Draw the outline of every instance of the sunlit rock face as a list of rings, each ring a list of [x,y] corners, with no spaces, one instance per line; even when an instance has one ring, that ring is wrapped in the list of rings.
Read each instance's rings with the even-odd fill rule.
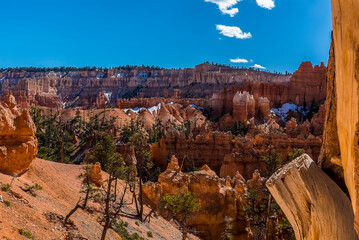
[[[166,217],[167,215],[166,209],[161,206],[160,200],[166,193],[171,194],[176,194],[183,190],[192,192],[201,204],[200,210],[189,217],[186,222],[187,226],[197,231],[197,234],[204,239],[220,239],[226,227],[226,219],[231,218],[233,221],[233,226],[232,233],[236,239],[262,239],[253,237],[263,230],[255,227],[252,232],[248,232],[246,228],[248,224],[249,219],[246,218],[244,207],[248,203],[246,197],[249,189],[255,189],[258,193],[257,198],[261,199],[265,197],[265,185],[266,179],[260,176],[259,171],[255,171],[251,179],[247,181],[238,173],[232,178],[228,177],[226,179],[218,177],[206,164],[198,171],[190,173],[183,173],[180,168],[181,162],[173,155],[166,170],[158,177],[158,182],[154,183],[148,182],[143,187],[144,195],[147,202],[157,211]]]
[[[10,92],[4,101],[1,102],[0,107],[0,172],[16,176],[28,170],[32,161],[37,156],[37,140],[35,136],[36,128],[27,110],[22,110],[18,108],[14,98]]]
[[[17,102],[20,107],[27,108],[32,105],[36,105],[50,107],[57,107],[61,105],[61,98],[57,95],[56,82],[56,77],[50,73],[45,76],[31,77],[27,77],[26,72],[22,72],[18,74],[13,73],[13,75],[8,72],[9,76],[4,73],[0,74],[5,76],[1,77],[0,75],[0,93],[6,93],[9,91],[11,91]]]
[[[355,0],[332,0],[332,12],[333,32],[335,59],[335,80],[336,88],[337,108],[336,115],[341,157],[341,161],[344,171],[344,179],[350,195],[355,215],[355,225],[358,232],[359,228],[359,194],[358,190],[359,184],[359,127],[358,122],[359,94],[358,95],[359,78],[359,1]]]
[[[93,183],[98,186],[102,186],[104,182],[103,181],[102,175],[101,172],[101,167],[100,163],[96,162],[91,168],[89,172],[89,180]]]
[[[326,66],[314,66],[309,62],[304,62],[293,75],[286,75],[266,72],[249,69],[235,69],[207,64],[200,64],[194,68],[178,69],[156,69],[141,67],[137,67],[130,69],[117,69],[82,71],[60,72],[28,72],[17,70],[0,72],[0,95],[11,90],[21,107],[28,107],[32,105],[39,105],[49,107],[68,106],[103,107],[107,102],[116,103],[116,99],[134,97],[145,98],[162,97],[174,99],[179,103],[185,105],[183,98],[191,99],[192,103],[198,106],[209,105],[205,98],[211,98],[214,93],[220,92],[225,88],[232,90],[212,99],[215,111],[214,115],[218,117],[223,113],[232,112],[233,98],[237,91],[249,92],[257,102],[260,97],[267,97],[271,103],[276,106],[288,102],[292,102],[302,106],[304,102],[309,106],[313,101],[323,101],[325,97],[325,82]],[[153,102],[152,107],[159,101],[147,100]],[[118,104],[124,106],[127,102],[121,102]],[[146,107],[142,105],[137,107]]]
[[[293,76],[289,85],[288,92],[289,97],[294,104],[300,105],[304,105],[304,102],[308,107],[314,102],[319,102],[325,98],[326,94],[326,81],[325,81],[327,69],[322,62],[320,66],[318,65],[313,67],[312,63],[307,61],[302,63],[296,72],[294,72]]]

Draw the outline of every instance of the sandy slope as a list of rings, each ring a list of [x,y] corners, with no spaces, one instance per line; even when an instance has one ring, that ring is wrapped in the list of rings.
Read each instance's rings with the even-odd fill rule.
[[[80,180],[76,178],[82,171],[82,167],[75,165],[69,165],[51,162],[35,158],[29,171],[14,180],[12,184],[12,189],[16,195],[21,194],[20,198],[6,192],[0,191],[3,199],[11,202],[10,208],[3,203],[0,203],[0,239],[12,239],[10,240],[27,239],[18,233],[18,229],[22,228],[28,231],[37,239],[99,239],[102,229],[101,225],[97,221],[99,214],[96,210],[92,212],[79,210],[71,218],[74,222],[75,226],[65,228],[60,219],[67,214],[76,203],[78,199],[80,186]],[[134,220],[125,218],[124,221],[129,222],[128,230],[131,232],[136,232],[147,239],[181,239],[181,232],[172,224],[160,217],[153,217],[150,223],[140,223],[138,227]],[[32,185],[36,183],[40,185],[44,188],[37,192],[37,196],[35,197],[20,189],[26,184]],[[0,173],[0,183],[11,183],[12,177]],[[107,239],[120,239],[120,237],[110,229]],[[99,209],[99,205],[95,204],[90,204],[90,209]],[[147,238],[147,231],[153,232],[153,238]],[[130,211],[135,211],[132,205],[125,210]],[[198,239],[191,235],[190,239]]]

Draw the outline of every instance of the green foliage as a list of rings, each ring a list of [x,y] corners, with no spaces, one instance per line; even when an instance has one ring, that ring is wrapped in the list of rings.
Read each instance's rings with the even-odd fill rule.
[[[232,227],[233,229],[232,223],[233,219],[229,218],[227,219],[226,220],[226,226],[225,230],[222,234],[222,240],[233,240]]]
[[[4,200],[4,204],[9,207],[11,206],[11,202],[6,200]]]
[[[294,111],[290,110],[287,115],[286,120],[287,121],[289,121],[292,117],[296,118],[298,123],[301,124],[305,122],[307,120],[310,122],[314,115],[319,112],[319,109],[321,104],[319,102],[315,102],[314,99],[309,108],[305,103],[302,110],[296,109]]]
[[[61,156],[62,140],[64,145],[63,152],[64,150],[64,162],[69,163],[72,155],[75,149],[71,132],[71,127],[69,123],[63,122],[61,120],[58,113],[47,115],[45,114],[43,109],[39,107],[32,107],[30,110],[30,114],[34,122],[37,129],[36,136],[38,140],[38,157],[41,158],[52,161],[59,162],[61,161]]]
[[[62,161],[61,154],[63,151],[64,163],[70,163],[77,150],[73,136],[78,136],[80,140],[80,146],[92,139],[94,146],[103,133],[108,133],[115,125],[115,119],[114,117],[107,121],[105,117],[106,112],[102,112],[104,117],[100,119],[99,115],[91,116],[88,122],[84,122],[81,117],[79,108],[76,110],[76,114],[74,118],[68,121],[64,121],[58,112],[47,114],[44,111],[41,107],[32,107],[30,110],[30,114],[34,122],[37,129],[36,136],[38,140],[38,157],[48,160],[58,162]]]
[[[80,193],[85,194],[87,194],[88,199],[99,199],[101,195],[100,194],[100,188],[98,188],[95,184],[91,182],[89,178],[90,174],[90,171],[93,165],[94,164],[84,164],[83,167],[84,172],[79,175],[78,178],[82,180],[81,182],[82,182],[81,186]]]
[[[139,92],[141,91],[142,87],[140,86],[135,86],[137,87],[133,90],[129,91],[127,91],[122,97],[127,99],[136,98]]]
[[[193,193],[182,190],[180,193],[172,195],[170,194],[165,194],[161,199],[161,204],[168,210],[173,214],[174,218],[178,220],[179,221],[184,221],[190,214],[199,210],[201,205],[199,201],[194,197]]]
[[[293,151],[288,153],[289,162],[290,161],[291,161],[295,159],[305,153],[305,150],[303,149],[294,148]]]
[[[235,136],[241,135],[243,137],[245,136],[248,130],[248,126],[246,122],[235,122],[231,128],[227,130],[231,131],[231,133]]]
[[[190,163],[190,165],[186,167],[185,173],[186,172],[190,172],[199,171],[200,169],[195,166],[195,164],[194,160],[191,160]]]
[[[143,124],[142,122],[137,120],[135,121],[132,119],[131,118],[131,122],[123,127],[121,131],[120,138],[123,143],[127,143],[131,141],[132,136],[139,132],[143,128]]]
[[[151,176],[151,180],[149,181],[153,182],[157,182],[158,180],[159,175],[162,173],[161,170],[161,168],[160,167],[156,167],[152,172]]]
[[[187,140],[192,134],[191,125],[191,122],[188,120],[187,119],[184,123],[184,132]]]
[[[152,238],[153,237],[153,233],[150,231],[148,231],[147,234],[148,237]]]
[[[140,225],[138,221],[135,221],[135,223],[138,227]]]
[[[265,205],[266,203],[264,199],[259,199],[258,196],[258,192],[255,188],[251,188],[246,192],[245,197],[247,199],[247,203],[244,207],[244,211],[247,217],[250,221],[251,226],[252,225],[258,225],[262,220],[263,222],[262,215],[265,211]]]
[[[1,187],[0,187],[2,191],[6,192],[10,192],[11,190],[11,185],[9,184],[1,184]]]
[[[263,157],[264,162],[266,163],[267,175],[269,177],[276,171],[281,167],[281,158],[279,154],[273,149],[272,149],[268,155],[264,156]]]
[[[123,178],[123,172],[124,168],[123,164],[123,160],[120,154],[116,152],[116,146],[113,137],[107,134],[105,134],[97,143],[93,153],[92,158],[91,158],[93,162],[99,162],[101,165],[103,170],[119,178]]]
[[[265,206],[270,207],[269,208],[269,213],[267,214],[270,214],[270,212],[275,213],[276,217],[277,217],[276,222],[276,227],[277,233],[276,233],[279,237],[279,239],[295,239],[294,232],[289,222],[277,203],[274,201],[273,197],[270,203],[270,206],[268,206],[269,202],[267,199],[266,199],[262,201],[266,201]],[[264,157],[264,160],[266,164],[268,177],[272,175],[276,170],[280,168],[282,164],[280,155],[279,155],[273,148],[268,155]],[[294,149],[294,152],[287,154],[291,157],[289,158],[294,157],[294,158],[301,155],[304,151],[303,149]],[[271,194],[267,190],[266,194],[267,196]]]
[[[138,128],[130,138],[130,141],[131,145],[134,149],[135,154],[137,162],[137,163],[136,167],[139,174],[139,178],[144,182],[151,179],[152,173],[152,169],[154,165],[151,159],[152,159],[151,152],[151,145],[148,143],[149,139],[147,134],[142,128]]]
[[[294,231],[290,223],[279,206],[273,198],[271,206],[271,211],[276,213],[277,217],[277,221],[276,226],[277,234],[279,237],[279,239],[282,239],[295,240],[295,236]]]
[[[126,228],[127,228],[128,224],[127,222],[123,222],[121,219],[120,221],[114,220],[112,224],[112,229],[118,234],[120,235],[123,240],[144,240],[144,238],[140,236],[139,235],[138,233],[134,233],[130,234]]]
[[[41,186],[36,183],[32,185],[25,185],[25,188],[22,189],[26,192],[29,192],[31,195],[36,196],[36,192],[40,190],[42,190],[42,186]]]
[[[148,130],[147,130],[149,137],[149,143],[152,143],[159,142],[161,138],[165,136],[164,127],[161,120],[157,119],[155,124],[153,124],[152,128]]]
[[[115,121],[117,120],[113,116],[110,120],[106,120],[105,116],[106,112],[106,110],[102,111],[103,116],[101,120],[98,114],[91,116],[89,121],[85,123],[81,122],[77,124],[82,124],[82,130],[80,135],[81,143],[81,144],[85,143],[90,139],[92,139],[94,144],[98,141],[105,132],[107,134],[111,128],[115,127]]]
[[[35,237],[28,231],[22,228],[18,229],[19,234],[29,239],[35,239]]]
[[[212,107],[208,107],[204,108],[199,108],[199,111],[201,111],[202,115],[206,117],[207,120],[212,121],[213,121],[212,113],[213,111]]]

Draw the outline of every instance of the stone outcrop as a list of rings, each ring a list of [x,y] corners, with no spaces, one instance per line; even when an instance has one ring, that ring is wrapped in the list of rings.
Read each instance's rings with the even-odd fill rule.
[[[45,106],[54,108],[62,105],[61,99],[57,94],[56,83],[56,79],[50,72],[47,76],[43,76],[34,78],[26,78],[27,74],[13,77],[13,78],[4,76],[0,83],[0,93],[5,93],[11,91],[16,100],[21,107],[26,108],[30,107],[32,105]],[[20,78],[22,76],[25,78]]]
[[[339,239],[348,240],[352,240],[359,239],[354,229],[354,216],[350,201],[340,188],[320,169],[308,155],[304,154],[291,162],[275,173],[268,181],[266,185],[281,208],[286,215],[294,230],[297,240],[307,240],[318,239],[335,240]]]
[[[216,93],[213,94],[212,98],[208,100],[204,99],[178,98],[144,98],[122,99],[117,99],[117,107],[124,109],[131,108],[148,108],[156,106],[161,103],[167,106],[170,104],[179,104],[185,107],[190,107],[192,106],[204,108],[212,108],[212,115],[214,119],[221,117],[226,108],[231,115],[227,115],[224,121],[226,126],[232,126],[236,122],[243,122],[255,116],[260,118],[269,119],[270,109],[270,103],[267,97],[259,97],[256,101],[253,96],[247,92],[237,92],[231,100],[231,109],[227,109],[228,105],[224,106],[223,95]],[[165,118],[165,122],[169,120]],[[165,111],[163,114],[166,115]]]
[[[176,155],[182,161],[184,161],[184,167],[193,164],[197,167],[206,164],[221,177],[233,176],[238,172],[247,179],[250,178],[250,174],[256,169],[260,169],[265,172],[265,166],[263,158],[269,151],[272,146],[281,156],[282,162],[285,163],[289,152],[296,148],[302,148],[316,160],[319,156],[321,145],[321,137],[310,135],[306,138],[303,136],[292,138],[285,134],[278,132],[280,131],[264,133],[264,130],[260,130],[252,125],[252,133],[248,133],[246,137],[237,136],[233,141],[231,133],[209,131],[207,133],[201,132],[193,139],[186,139],[185,135],[174,132],[168,132],[165,138],[162,138],[159,143],[152,144],[152,155],[154,162],[164,170],[169,160],[168,156]]]
[[[316,136],[323,135],[324,124],[325,120],[326,112],[330,112],[329,111],[325,105],[321,105],[319,109],[318,113],[315,114],[311,120],[310,124],[311,126],[311,132]],[[328,105],[329,106],[330,106],[329,102]],[[329,71],[328,72],[329,74]]]
[[[23,173],[28,170],[32,161],[37,156],[37,140],[35,136],[36,128],[27,110],[22,110],[18,108],[14,97],[9,93],[5,99],[0,105],[0,172],[11,175],[16,176]]]
[[[288,95],[291,101],[287,101],[295,103],[294,104],[303,106],[305,102],[306,106],[310,106],[313,102],[320,102],[324,100],[326,96],[326,78],[327,70],[323,63],[319,66],[318,65],[314,66],[309,62],[303,62],[298,69],[293,75],[290,82],[288,86]]]
[[[238,92],[234,95],[233,100],[233,119],[234,121],[243,122],[252,117],[254,117],[256,111],[255,110],[255,105],[256,103],[253,97],[253,95],[251,95],[247,92],[243,92],[243,93]]]
[[[291,118],[288,122],[287,120],[286,127],[286,133],[288,136],[292,138],[297,136],[297,128],[298,126],[297,122],[295,118]]]
[[[231,218],[233,227],[232,232],[236,239],[251,239],[251,235],[246,228],[249,224],[244,211],[244,207],[247,203],[246,196],[248,188],[255,188],[260,196],[264,196],[264,187],[265,179],[261,178],[258,172],[254,174],[254,178],[246,182],[243,177],[238,174],[233,178],[221,179],[206,164],[198,171],[188,174],[181,172],[178,159],[173,156],[165,172],[160,175],[157,183],[148,183],[143,186],[144,195],[146,200],[155,210],[160,212],[162,216],[167,216],[166,210],[161,206],[160,201],[161,197],[166,193],[175,194],[184,189],[193,193],[196,198],[200,201],[201,205],[200,211],[195,213],[186,221],[186,225],[192,229],[196,230],[198,235],[205,239],[221,239],[221,235],[224,231],[226,227],[226,219]]]
[[[103,184],[103,180],[101,172],[101,166],[99,162],[97,162],[91,167],[89,175],[89,180],[93,183],[98,186],[102,186]]]
[[[168,156],[176,155],[182,161],[187,155],[185,164],[188,165],[193,162],[196,166],[200,166],[207,164],[218,173],[225,155],[230,153],[233,147],[232,134],[221,132],[211,132],[207,135],[198,135],[194,140],[186,138],[184,134],[173,133],[169,132],[166,137],[161,139],[159,143],[154,143],[152,146],[152,155],[154,162],[164,170],[166,168],[168,161]]]
[[[263,172],[266,168],[266,164],[263,160],[263,156],[267,153],[267,148],[262,149],[254,145],[251,139],[247,138],[237,138],[232,152],[224,156],[223,160],[221,162],[221,167],[219,172],[219,176],[224,178],[228,176],[233,177],[235,176],[237,172],[241,174],[245,179],[250,179],[251,175],[256,169],[261,169]]]
[[[270,111],[270,102],[267,97],[259,97],[258,100],[258,114],[265,119],[268,120],[268,118]]]

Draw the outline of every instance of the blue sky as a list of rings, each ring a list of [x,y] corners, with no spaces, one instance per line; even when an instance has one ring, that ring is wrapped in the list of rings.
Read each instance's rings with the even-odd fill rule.
[[[0,18],[0,67],[31,66],[100,66],[107,67],[123,65],[156,65],[168,68],[189,67],[207,61],[248,67],[257,64],[271,71],[294,71],[302,61],[308,60],[318,65],[322,60],[327,64],[330,41],[331,23],[330,0],[166,0],[36,0],[12,0],[0,2],[1,13]],[[230,59],[246,59],[249,63],[231,63]]]

